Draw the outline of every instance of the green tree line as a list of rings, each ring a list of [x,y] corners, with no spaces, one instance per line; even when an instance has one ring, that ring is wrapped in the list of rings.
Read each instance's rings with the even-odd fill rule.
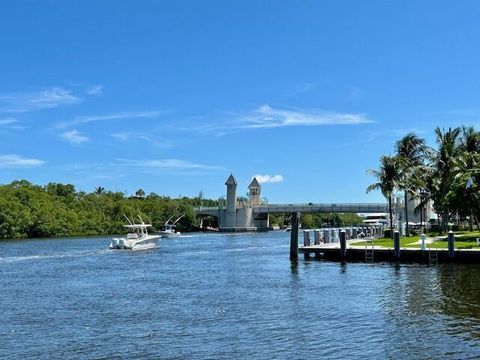
[[[201,205],[208,206],[217,206],[217,201],[204,199],[201,192],[198,197],[192,198],[184,197],[176,199],[152,193],[146,195],[142,189],[138,189],[135,196],[128,197],[122,192],[106,191],[103,187],[99,187],[90,193],[76,190],[74,186],[70,184],[50,183],[44,186],[35,185],[25,180],[21,180],[0,186],[0,238],[54,237],[61,236],[98,235],[119,234],[125,231],[123,226],[126,222],[125,215],[138,221],[137,215],[140,214],[144,221],[153,225],[155,229],[159,229],[171,215],[185,215],[177,224],[179,231],[197,230],[197,225],[193,207]]]
[[[397,191],[405,196],[405,217],[408,237],[408,210],[407,195],[420,200],[420,204],[416,210],[423,208],[429,201],[433,202],[434,209],[439,217],[442,231],[447,231],[449,222],[453,218],[460,220],[469,218],[471,229],[474,221],[478,224],[480,217],[480,133],[473,127],[462,127],[443,129],[436,127],[435,132],[436,146],[428,146],[424,139],[413,133],[409,133],[395,143],[395,155],[381,156],[379,168],[367,171],[378,180],[367,188],[367,192],[374,190],[380,190],[389,203],[390,218],[392,218],[392,198]]]

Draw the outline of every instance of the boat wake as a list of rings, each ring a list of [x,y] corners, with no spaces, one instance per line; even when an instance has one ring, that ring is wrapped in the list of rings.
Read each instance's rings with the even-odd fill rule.
[[[107,254],[109,251],[105,249],[94,251],[83,251],[63,253],[45,254],[36,255],[14,256],[0,256],[0,263],[12,263],[26,261],[44,260],[66,258],[70,258],[85,257],[89,256]]]

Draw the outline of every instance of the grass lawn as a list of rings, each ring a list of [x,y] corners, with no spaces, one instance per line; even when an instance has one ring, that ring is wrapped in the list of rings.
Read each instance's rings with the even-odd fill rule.
[[[375,246],[392,247],[393,247],[393,239],[389,238],[381,238],[373,240]],[[403,247],[407,247],[407,244],[410,244],[415,242],[419,240],[421,236],[412,236],[410,237],[401,237],[400,240],[400,246]],[[351,245],[358,246],[365,246],[366,243],[370,244],[369,242],[361,241],[362,242],[357,242]],[[413,244],[412,247],[414,247]]]
[[[476,231],[477,232],[460,231],[462,232],[455,233],[455,249],[480,249],[480,246],[477,246],[476,242],[476,238],[480,238],[480,232]],[[409,237],[404,237],[400,238],[400,246],[404,248],[420,248],[420,244],[416,242],[420,241],[420,236],[413,236]],[[426,244],[427,249],[429,248],[436,249],[434,248],[443,249],[449,248],[448,247],[447,235],[442,235],[441,239],[431,244]],[[375,246],[380,246],[384,247],[393,248],[393,239],[389,238],[380,238],[373,241]],[[364,246],[368,242],[361,241],[351,245],[358,246]]]

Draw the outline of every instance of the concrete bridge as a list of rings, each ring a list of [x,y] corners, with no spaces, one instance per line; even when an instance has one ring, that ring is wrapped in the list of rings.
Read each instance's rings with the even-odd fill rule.
[[[328,213],[332,212],[341,213],[383,213],[387,212],[387,203],[329,203],[325,204],[321,203],[315,204],[311,203],[305,204],[262,204],[260,200],[261,187],[257,180],[254,178],[249,186],[249,201],[245,201],[241,202],[237,201],[236,193],[237,183],[236,179],[232,175],[226,180],[227,192],[226,206],[210,207],[200,207],[195,209],[197,216],[212,216],[217,217],[220,231],[255,231],[269,227],[269,214],[280,213],[293,213],[296,218],[298,213]]]

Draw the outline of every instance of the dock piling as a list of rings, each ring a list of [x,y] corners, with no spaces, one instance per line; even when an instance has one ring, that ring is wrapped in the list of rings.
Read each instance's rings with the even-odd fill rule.
[[[290,252],[290,260],[293,261],[297,261],[298,259],[298,237],[299,217],[299,213],[295,212],[294,211],[291,215],[292,220],[291,231]]]
[[[320,241],[321,237],[320,234],[320,230],[316,229],[314,231],[314,244],[316,245],[320,245]]]
[[[454,234],[452,230],[451,229],[448,233],[448,255],[449,259],[454,259],[455,254],[454,252],[455,242],[455,238]]]
[[[303,231],[304,241],[304,246],[310,246],[310,232],[309,230],[305,230]]]
[[[421,250],[424,251],[426,250],[426,234],[421,234]]]
[[[346,258],[346,233],[344,229],[342,229],[339,234],[341,256],[342,260]]]
[[[400,234],[398,230],[395,230],[394,233],[394,239],[393,237],[394,243],[394,255],[395,259],[399,259],[400,257]]]

